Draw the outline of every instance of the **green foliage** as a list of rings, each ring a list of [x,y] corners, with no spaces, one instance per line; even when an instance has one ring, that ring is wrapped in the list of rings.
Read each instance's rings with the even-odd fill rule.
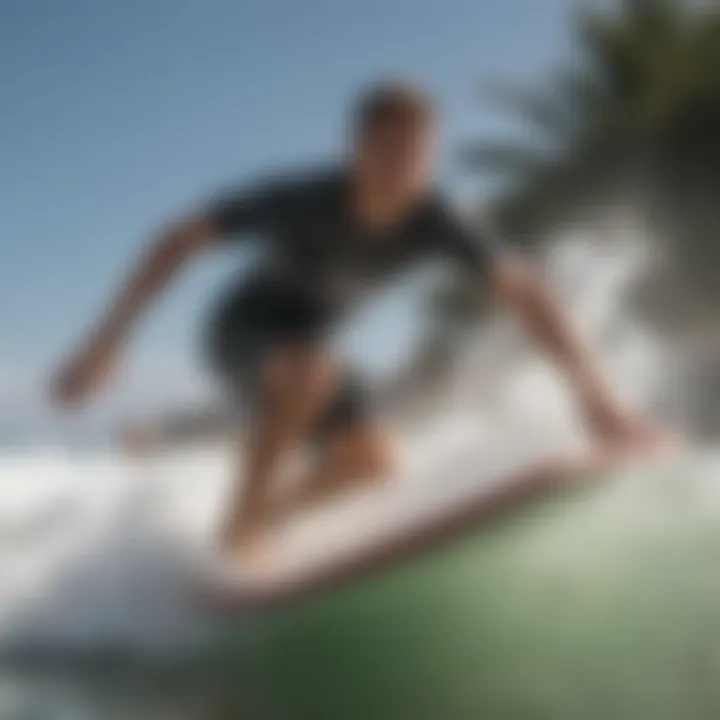
[[[467,150],[466,158],[473,168],[502,172],[512,180],[518,197],[551,180],[561,179],[556,189],[560,191],[608,166],[640,159],[659,172],[693,171],[720,179],[720,30],[720,8],[700,10],[681,0],[626,0],[614,13],[586,10],[577,17],[577,33],[582,55],[576,68],[558,71],[549,86],[540,92],[505,89],[490,95],[507,110],[520,115],[534,131],[530,142],[480,142]]]

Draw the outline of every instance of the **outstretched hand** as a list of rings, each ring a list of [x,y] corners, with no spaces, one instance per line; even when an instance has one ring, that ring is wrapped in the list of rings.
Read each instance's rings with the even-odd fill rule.
[[[591,431],[598,442],[624,454],[636,454],[654,456],[665,455],[679,448],[681,444],[680,438],[671,432],[648,421],[641,416],[607,404],[599,408],[592,409],[588,414]]]

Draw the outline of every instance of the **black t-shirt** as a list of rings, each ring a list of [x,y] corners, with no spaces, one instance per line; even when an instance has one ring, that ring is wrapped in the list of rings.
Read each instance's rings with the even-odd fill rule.
[[[233,293],[225,304],[229,313],[260,317],[294,314],[311,325],[323,326],[334,320],[351,306],[369,289],[415,263],[435,256],[454,259],[470,271],[487,271],[499,247],[490,237],[462,219],[450,204],[436,191],[429,192],[403,219],[390,229],[379,231],[365,230],[359,226],[351,211],[349,175],[342,168],[330,168],[297,177],[271,181],[229,192],[211,205],[208,215],[222,237],[229,240],[250,233],[260,235],[266,243],[266,258],[260,270]]]

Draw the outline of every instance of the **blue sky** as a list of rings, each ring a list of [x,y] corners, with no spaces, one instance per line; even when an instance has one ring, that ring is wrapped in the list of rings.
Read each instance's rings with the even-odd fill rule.
[[[447,149],[443,174],[457,188],[462,183],[449,150],[462,139],[504,129],[504,120],[480,102],[478,89],[483,79],[502,77],[534,83],[568,51],[568,0],[121,0],[5,0],[0,6],[0,86],[3,94],[0,176],[0,369],[6,378],[45,370],[87,326],[152,229],[186,205],[234,180],[267,168],[303,163],[341,148],[343,112],[360,84],[387,73],[409,75],[431,87],[443,106]],[[243,253],[231,252],[204,260],[173,287],[144,324],[132,347],[134,367],[192,368],[197,354],[195,341],[205,302],[221,276],[243,266]],[[375,320],[376,336],[385,318],[402,323],[399,309]]]

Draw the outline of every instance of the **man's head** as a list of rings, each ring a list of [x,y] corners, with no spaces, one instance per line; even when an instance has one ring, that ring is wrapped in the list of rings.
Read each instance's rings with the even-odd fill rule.
[[[353,122],[354,159],[356,171],[361,181],[370,184],[391,198],[403,200],[423,190],[431,178],[433,149],[436,127],[435,109],[431,100],[418,88],[407,83],[395,81],[378,84],[366,89],[359,98],[355,107]]]

